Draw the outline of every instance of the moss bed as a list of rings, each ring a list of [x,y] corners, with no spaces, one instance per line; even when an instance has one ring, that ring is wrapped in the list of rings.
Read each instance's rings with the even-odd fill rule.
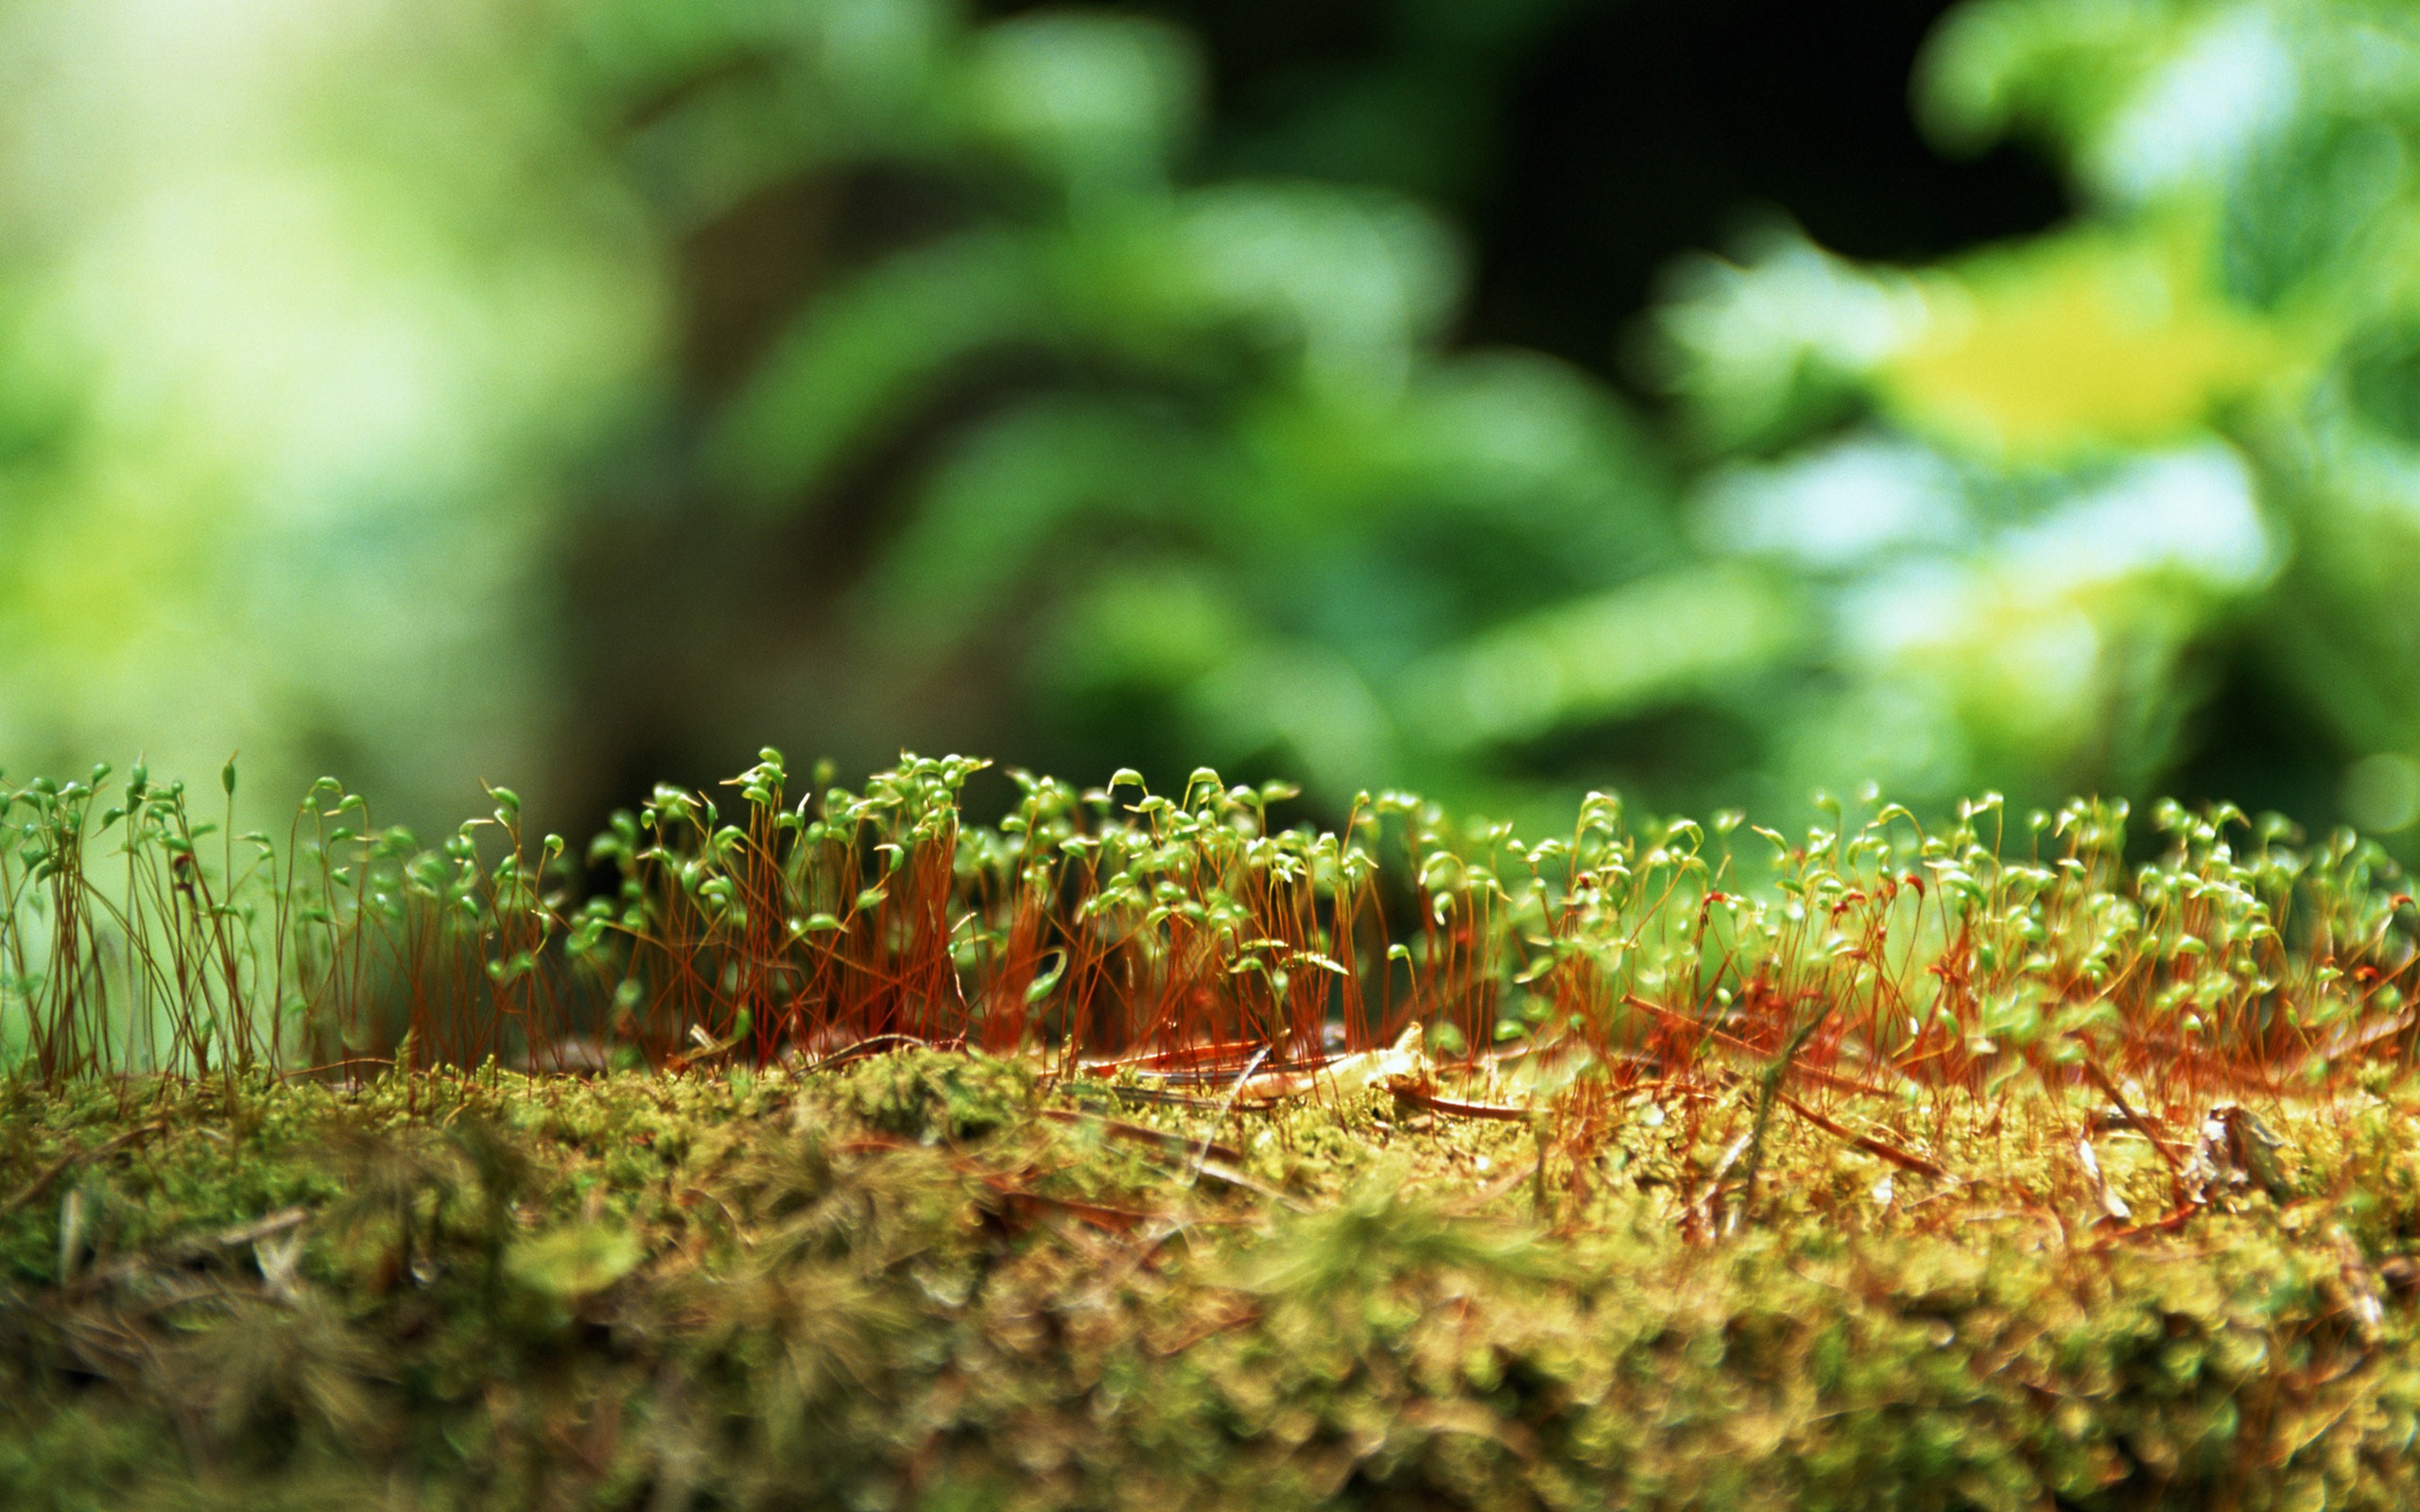
[[[2420,1091],[2381,1072],[2322,1099],[2236,1111],[2263,1158],[2241,1168],[2161,1110],[2045,1092],[1780,1107],[1744,1180],[1757,1088],[1627,1092],[1582,1146],[1495,1106],[1337,1079],[1286,1099],[1179,1098],[1123,1074],[1056,1081],[1017,1059],[911,1049],[817,1070],[580,1077],[424,1074],[345,1086],[297,1079],[107,1080],[0,1088],[0,1505],[36,1507],[1772,1506],[1886,1507],[2406,1506],[2419,1501],[2420,1377],[2404,1253],[2420,1223]]]

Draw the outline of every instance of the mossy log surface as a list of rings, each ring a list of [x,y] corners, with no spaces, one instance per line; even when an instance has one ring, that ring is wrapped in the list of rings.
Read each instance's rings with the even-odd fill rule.
[[[823,1071],[612,1077],[421,1074],[343,1088],[303,1081],[15,1084],[0,1118],[0,1504],[32,1507],[1756,1506],[1880,1507],[2408,1506],[2419,1499],[2420,1373],[2403,1251],[2420,1222],[2420,1098],[2390,1084],[2257,1111],[2263,1169],[2203,1171],[2193,1201],[2170,1209],[2190,1142],[2142,1109],[2138,1127],[2044,1092],[1773,1116],[1754,1194],[1738,1179],[1757,1091],[1633,1092],[1582,1147],[1539,1123],[1450,1113],[1379,1087],[1331,1086],[1261,1107],[1169,1100],[1125,1076],[1054,1082],[1019,1060],[909,1050]],[[1446,1105],[1495,1111],[1477,1083]]]

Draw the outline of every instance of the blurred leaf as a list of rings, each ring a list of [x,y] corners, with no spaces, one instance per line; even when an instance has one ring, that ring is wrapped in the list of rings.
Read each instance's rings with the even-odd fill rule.
[[[637,1239],[622,1226],[603,1223],[583,1223],[558,1228],[513,1245],[506,1255],[506,1273],[524,1286],[558,1299],[572,1300],[602,1291],[634,1269],[643,1256]]]
[[[2156,444],[2187,434],[2225,401],[2274,377],[2293,355],[2285,340],[2220,306],[2196,278],[2195,245],[2175,236],[2140,241],[2083,234],[1977,261],[1927,286],[1923,332],[1879,367],[1876,387],[1881,403],[1910,427],[1989,455],[2028,459],[2053,458],[2093,447]]]
[[[1043,12],[996,24],[977,32],[968,63],[963,107],[979,133],[1003,145],[1080,193],[1104,193],[1158,179],[1190,133],[1199,109],[1200,68],[1188,37],[1166,24],[1135,18],[1072,12]]]
[[[1007,411],[960,437],[940,464],[913,523],[878,569],[870,588],[883,635],[909,659],[952,647],[994,610],[1011,584],[1032,569],[1048,545],[1091,513],[1113,517],[1176,520],[1201,513],[1200,438],[1144,405],[1053,397]]]
[[[1313,381],[1372,386],[1382,395],[1408,377],[1415,345],[1434,337],[1457,301],[1461,273],[1458,250],[1443,229],[1423,211],[1392,195],[1332,186],[1246,181],[1225,184],[1189,194],[1181,207],[1175,249],[1204,317],[1240,321],[1266,335],[1298,345],[1305,372]]]
[[[1714,679],[1758,668],[1799,632],[1787,586],[1767,575],[1737,567],[1716,566],[1687,570],[1527,615],[1424,663],[1411,674],[1422,727],[1437,744],[1451,748],[1535,736],[1557,725],[1630,713],[1654,701],[1698,691]]]
[[[781,497],[817,481],[854,447],[868,445],[905,421],[912,405],[986,348],[1019,337],[1041,337],[1050,306],[1034,242],[1010,231],[969,232],[896,257],[820,303],[785,335],[722,422],[719,451],[735,479],[759,497]]]

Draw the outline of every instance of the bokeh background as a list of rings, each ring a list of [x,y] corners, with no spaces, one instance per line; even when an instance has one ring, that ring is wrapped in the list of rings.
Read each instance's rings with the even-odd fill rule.
[[[240,747],[248,794],[292,795],[328,770],[422,824],[469,811],[481,779],[516,785],[542,823],[575,830],[662,778],[707,782],[773,744],[860,772],[906,747],[967,750],[1096,782],[1116,767],[1299,779],[1315,807],[1388,785],[1549,824],[1588,786],[1660,808],[1741,804],[1777,819],[1869,781],[1920,808],[1980,791],[2216,797],[2410,840],[2420,799],[2420,9],[2397,0],[1198,0],[1073,9],[858,0],[9,0],[0,7],[0,765],[17,777],[109,759],[204,775]]]

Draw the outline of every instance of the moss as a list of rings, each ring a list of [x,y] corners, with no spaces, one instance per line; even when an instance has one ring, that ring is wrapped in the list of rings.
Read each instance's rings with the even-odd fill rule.
[[[984,1056],[912,1052],[866,1058],[850,1069],[843,1079],[852,1111],[877,1130],[909,1138],[959,1140],[981,1137],[1003,1127],[1033,1107],[1034,1074],[1021,1062]]]
[[[1804,1124],[1776,1125],[1767,1175],[1781,1200],[1729,1238],[1690,1227],[1689,1153],[1745,1117],[1747,1098],[1633,1116],[1593,1162],[1547,1150],[1552,1211],[1537,1203],[1535,1137],[1523,1125],[1432,1118],[1420,1129],[1381,1101],[1305,1099],[1262,1112],[1144,1104],[1103,1120],[1095,1095],[1020,1059],[911,1052],[820,1073],[528,1080],[504,1072],[391,1078],[353,1090],[301,1083],[18,1088],[0,1104],[0,1190],[14,1192],[61,1151],[157,1124],[0,1218],[0,1506],[381,1505],[404,1483],[428,1506],[1969,1506],[2400,1505],[2411,1498],[2420,1372],[2410,1304],[2375,1277],[2407,1232],[2398,1143],[2416,1111],[2396,1094],[2266,1112],[2312,1194],[2280,1206],[2259,1194],[2121,1237],[2041,1135],[2081,1115],[2045,1091],[1938,1126],[1927,1147],[1964,1179],[1872,1197],[1875,1160]],[[72,1275],[59,1273],[60,1223],[70,1192],[87,1211]],[[1249,1187],[1202,1175],[1203,1141],[1241,1154]],[[291,1207],[293,1227],[247,1237]]]

